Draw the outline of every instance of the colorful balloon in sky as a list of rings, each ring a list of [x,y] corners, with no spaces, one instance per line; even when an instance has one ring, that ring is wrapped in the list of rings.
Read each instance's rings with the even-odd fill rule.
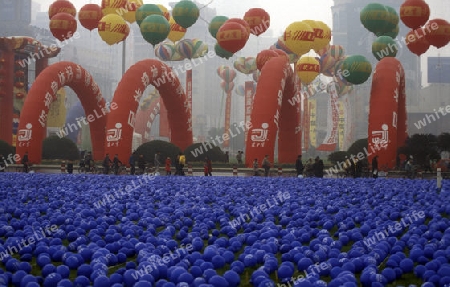
[[[153,4],[144,4],[138,8],[135,14],[135,19],[138,25],[140,26],[142,22],[147,16],[154,15],[159,15],[163,16],[163,12],[161,10],[157,5]]]

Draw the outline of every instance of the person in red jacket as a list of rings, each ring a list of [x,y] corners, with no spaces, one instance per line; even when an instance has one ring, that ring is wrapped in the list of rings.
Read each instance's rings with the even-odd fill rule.
[[[204,172],[205,176],[212,176],[212,163],[210,159],[206,156],[205,159],[204,168]]]
[[[169,176],[171,175],[171,161],[170,157],[167,157],[165,161],[165,167],[166,175]]]

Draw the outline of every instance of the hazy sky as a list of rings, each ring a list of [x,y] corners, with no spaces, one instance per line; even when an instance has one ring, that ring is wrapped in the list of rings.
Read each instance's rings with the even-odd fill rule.
[[[271,29],[277,33],[283,31],[290,23],[307,19],[318,20],[323,21],[331,27],[331,12],[332,0],[316,0],[312,1],[298,0],[211,0],[196,0],[201,4],[205,5],[211,2],[210,6],[216,9],[218,15],[222,15],[230,17],[237,17],[242,18],[247,10],[251,8],[262,8],[266,10],[271,17]],[[78,9],[87,3],[101,4],[101,0],[70,0]],[[41,10],[46,11],[55,0],[37,0],[41,5]],[[169,8],[168,2],[178,2],[176,1],[163,0],[155,1],[148,1],[144,0],[144,4],[162,4]]]

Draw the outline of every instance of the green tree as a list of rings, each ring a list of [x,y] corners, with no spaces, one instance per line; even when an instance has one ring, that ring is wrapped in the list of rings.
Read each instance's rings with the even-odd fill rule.
[[[204,160],[207,155],[212,162],[225,162],[225,153],[218,146],[214,146],[211,142],[210,144],[212,148],[209,148],[209,145],[206,143],[195,143],[187,147],[184,153],[188,162],[200,162],[204,161]]]
[[[328,159],[333,165],[338,163],[339,162],[343,163],[344,162],[350,157],[350,153],[349,153],[346,151],[339,151],[331,153],[328,157]]]
[[[15,149],[14,147],[10,145],[6,142],[2,140],[0,140],[0,154],[4,156],[6,158],[9,154],[14,155],[15,153]]]
[[[431,159],[438,159],[440,156],[438,150],[438,141],[437,136],[430,134],[415,134],[407,138],[405,146],[402,150],[407,156],[412,155],[414,158],[415,164],[424,165],[427,155],[429,155]]]
[[[441,133],[437,138],[437,147],[438,147],[440,151],[450,151],[450,133]]]
[[[361,139],[357,140],[349,147],[347,151],[350,155],[357,156],[358,153],[363,152],[364,154],[365,149],[368,149],[368,140],[366,137],[365,139]]]
[[[44,139],[42,147],[42,159],[49,159],[72,160],[79,160],[79,152],[78,148],[75,143],[71,140],[67,138],[61,138],[55,135]]]
[[[172,143],[160,140],[154,140],[140,145],[136,150],[136,154],[139,156],[141,153],[144,157],[145,161],[154,164],[154,158],[155,154],[159,151],[160,153],[160,157],[161,165],[164,165],[165,159],[170,156],[172,163],[174,163],[177,156],[181,150],[181,149]]]

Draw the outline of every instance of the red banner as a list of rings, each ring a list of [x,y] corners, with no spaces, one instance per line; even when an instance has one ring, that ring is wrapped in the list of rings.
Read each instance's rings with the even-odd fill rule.
[[[253,102],[254,90],[254,86],[253,81],[246,81],[245,84],[244,88],[245,104],[245,123],[250,123],[251,119],[251,114]],[[247,139],[247,128],[245,131],[245,142]]]
[[[229,147],[229,143],[230,143],[229,139],[230,135],[229,133],[230,127],[231,105],[231,100],[232,92],[230,91],[226,96],[225,115],[225,124],[224,122],[225,128],[224,126],[226,136],[224,138],[223,147]]]
[[[303,147],[306,152],[309,148],[309,144],[310,138],[309,139],[310,131],[310,108],[307,93],[302,93],[303,97],[303,119],[302,124],[303,122],[303,129],[302,127],[303,133]]]
[[[338,94],[336,90],[335,82],[331,82],[329,85],[330,99],[329,98],[328,114],[327,135],[323,142],[317,149],[319,151],[332,151],[336,150],[338,133],[339,117]]]

